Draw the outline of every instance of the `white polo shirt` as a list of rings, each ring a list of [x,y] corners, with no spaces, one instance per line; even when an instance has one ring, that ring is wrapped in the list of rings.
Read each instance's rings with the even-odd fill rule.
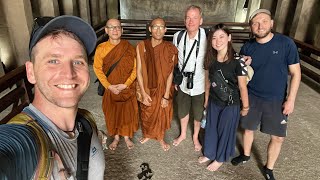
[[[202,27],[200,29],[193,39],[190,39],[189,36],[185,30],[185,32],[182,36],[179,44],[177,46],[177,37],[180,31],[175,33],[173,37],[173,44],[177,47],[178,51],[178,57],[179,61],[178,62],[180,70],[182,69],[183,64],[185,61],[190,51],[195,40],[199,41],[199,37],[198,33],[200,32],[200,41],[198,55],[196,58],[196,54],[197,44],[195,46],[192,51],[189,59],[184,70],[184,72],[195,72],[193,80],[193,88],[188,90],[187,85],[187,77],[183,76],[183,80],[180,86],[180,89],[185,93],[191,95],[189,96],[194,96],[199,95],[205,92],[205,80],[204,61],[206,50],[207,41],[205,31]],[[187,36],[186,39],[186,47],[185,58],[183,53],[185,36]]]

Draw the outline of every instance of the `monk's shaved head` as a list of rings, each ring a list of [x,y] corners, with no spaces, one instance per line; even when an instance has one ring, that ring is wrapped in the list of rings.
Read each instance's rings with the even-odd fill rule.
[[[106,24],[106,26],[115,25],[121,25],[121,22],[117,19],[109,19]]]
[[[155,25],[156,24],[161,24],[165,26],[166,26],[166,24],[163,18],[158,17],[158,18],[153,19],[151,22],[151,26]]]

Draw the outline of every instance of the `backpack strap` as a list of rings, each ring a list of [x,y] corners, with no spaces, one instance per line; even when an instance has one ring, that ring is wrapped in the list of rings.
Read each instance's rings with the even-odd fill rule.
[[[177,38],[177,42],[176,46],[178,46],[184,33],[187,31],[185,30],[181,30],[178,35]]]
[[[34,135],[34,137],[38,146],[39,155],[38,156],[38,162],[36,170],[34,177],[36,179],[48,179],[50,178],[53,167],[54,158],[53,156],[54,152],[51,145],[49,138],[45,132],[37,122],[27,114],[22,112],[13,117],[7,124],[15,124],[26,125],[30,127],[33,131]]]
[[[77,128],[79,132],[79,135],[77,141],[78,146],[77,157],[77,171],[76,175],[78,180],[85,180],[88,178],[89,162],[90,153],[90,149],[92,134],[96,132],[97,132],[97,127],[93,117],[91,113],[84,109],[80,109],[79,107],[78,111],[76,123]]]

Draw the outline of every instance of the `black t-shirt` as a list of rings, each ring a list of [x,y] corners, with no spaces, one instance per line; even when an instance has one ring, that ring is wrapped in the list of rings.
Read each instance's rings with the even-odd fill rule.
[[[216,61],[213,62],[209,70],[209,79],[211,84],[210,89],[210,98],[218,105],[224,106],[229,105],[236,105],[240,104],[240,95],[238,85],[238,76],[246,76],[247,74],[246,68],[244,62],[242,58],[238,56],[235,56],[235,59],[228,62],[223,62],[223,63]],[[224,89],[223,91],[226,91],[226,86],[230,89],[225,93],[230,94],[227,102],[223,100],[222,94],[222,89]],[[218,79],[222,79],[227,83],[224,83]]]

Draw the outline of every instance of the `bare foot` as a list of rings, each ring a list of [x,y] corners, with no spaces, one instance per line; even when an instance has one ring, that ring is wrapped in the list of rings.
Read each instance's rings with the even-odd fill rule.
[[[143,138],[145,137],[142,138],[138,141],[142,144],[146,143],[149,139],[150,141],[150,138]]]
[[[111,144],[109,145],[109,149],[114,151],[114,149],[115,151],[117,147],[119,142],[119,141],[120,140],[115,138]]]
[[[134,143],[128,138],[125,138],[125,142],[127,146],[127,147],[129,150],[133,148],[134,147]]]
[[[159,141],[161,146],[164,151],[168,151],[170,149],[170,145],[164,141],[162,140]]]
[[[206,162],[210,160],[210,159],[204,156],[200,156],[198,159],[198,162],[201,164]]]
[[[173,144],[174,146],[178,146],[186,137],[182,137],[181,134],[179,137],[173,140]]]
[[[216,161],[212,162],[212,163],[208,165],[206,169],[210,171],[216,171],[220,168],[223,163],[224,162],[219,162]]]
[[[198,152],[199,151],[202,149],[202,145],[200,143],[198,139],[194,139],[194,150]]]

